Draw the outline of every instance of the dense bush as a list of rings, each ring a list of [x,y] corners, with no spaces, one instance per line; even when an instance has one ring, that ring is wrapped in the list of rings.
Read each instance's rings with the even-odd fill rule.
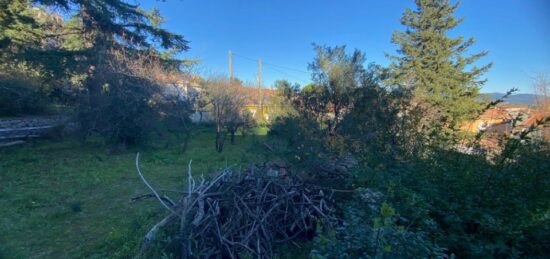
[[[502,164],[489,162],[483,158],[451,151],[438,150],[429,158],[393,164],[386,163],[375,168],[363,166],[358,177],[363,179],[360,184],[377,187],[386,194],[387,198],[404,217],[411,221],[411,228],[430,233],[430,239],[439,246],[448,249],[448,253],[463,257],[497,257],[514,255],[531,256],[541,256],[550,252],[548,219],[550,175],[550,156],[547,148],[528,145],[520,149],[512,161]]]
[[[0,116],[34,115],[46,113],[48,110],[49,101],[45,95],[40,90],[40,86],[36,80],[23,75],[7,75],[0,73]]]
[[[364,164],[357,168],[355,186],[368,186],[381,191],[377,192],[368,189],[358,188],[354,197],[344,205],[341,211],[341,221],[336,228],[327,230],[317,237],[312,255],[319,258],[420,258],[449,256],[483,258],[506,257],[543,257],[550,252],[550,219],[549,215],[550,201],[550,155],[548,145],[521,145],[514,157],[504,164],[491,162],[482,157],[441,150],[429,158],[398,162],[394,161]]]
[[[182,146],[184,151],[190,136],[190,120],[189,116],[192,108],[190,102],[183,96],[166,92],[166,86],[162,86],[144,78],[112,76],[103,87],[101,95],[97,97],[98,102],[94,106],[86,105],[81,106],[78,116],[79,122],[82,127],[81,133],[85,136],[96,133],[105,138],[108,142],[132,145],[144,142],[152,132],[177,132],[177,136],[184,135]]]
[[[311,253],[313,258],[429,258],[443,257],[442,250],[431,242],[426,234],[420,231],[416,232],[411,231],[409,222],[404,221],[388,203],[382,201],[384,197],[382,193],[360,188],[357,193],[355,199],[344,206],[343,211],[343,223],[333,230],[329,230],[315,238],[314,247]]]
[[[383,192],[387,204],[376,210],[360,196],[355,197],[341,209],[341,221],[332,229],[317,237],[312,255],[319,258],[420,257],[448,256],[489,258],[496,257],[542,257],[550,252],[549,210],[550,206],[550,155],[548,144],[537,143],[529,138],[528,129],[502,141],[502,153],[489,160],[482,152],[478,154],[465,154],[457,151],[455,143],[467,143],[467,139],[462,139],[456,132],[440,141],[439,136],[425,133],[444,129],[438,126],[428,129],[418,129],[425,115],[423,110],[409,107],[410,102],[402,92],[383,86],[377,74],[370,74],[375,76],[366,79],[352,91],[353,99],[340,120],[332,120],[333,127],[328,127],[322,116],[332,116],[331,103],[325,104],[312,98],[311,91],[295,89],[287,95],[297,111],[296,115],[278,119],[272,126],[271,134],[287,141],[287,154],[300,162],[308,161],[305,167],[314,173],[316,181],[322,181],[317,166],[334,154],[341,154],[342,150],[352,153],[360,162],[352,175],[342,175],[350,179],[339,183],[351,183],[348,188],[367,187]],[[319,112],[319,105],[324,105]]]
[[[82,128],[81,132],[84,138],[93,133],[98,133],[111,143],[122,143],[128,145],[136,144],[145,138],[147,130],[150,129],[154,118],[154,111],[148,102],[151,95],[151,88],[148,82],[126,79],[119,83],[118,80],[111,80],[103,86],[101,95],[96,97],[96,101],[94,105],[82,105],[79,111],[78,120]]]

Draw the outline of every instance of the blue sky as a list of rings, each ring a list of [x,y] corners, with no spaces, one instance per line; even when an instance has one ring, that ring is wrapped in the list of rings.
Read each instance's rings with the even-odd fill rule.
[[[312,43],[333,45],[346,45],[351,50],[356,47],[367,54],[368,62],[389,65],[384,53],[394,54],[397,48],[390,40],[393,31],[405,29],[398,23],[405,7],[414,7],[414,1],[396,0],[377,1],[357,0],[341,0],[337,1],[313,0],[235,0],[231,1],[211,0],[177,0],[155,1],[136,0],[146,9],[156,6],[167,20],[163,27],[183,35],[190,41],[191,50],[183,54],[184,58],[202,60],[198,70],[202,73],[227,73],[228,49],[234,52],[234,74],[245,81],[255,81],[258,66],[252,59],[260,58],[265,62],[263,71],[264,85],[270,85],[276,79],[286,79],[303,84],[310,81],[310,76],[307,72],[307,65],[313,58]],[[480,65],[493,61],[493,67],[485,76],[488,80],[482,92],[503,92],[513,87],[519,88],[521,93],[531,93],[531,77],[538,72],[550,72],[550,0],[463,0],[457,14],[466,20],[450,34],[477,38],[476,44],[470,49],[472,53],[482,50],[489,50],[489,55],[480,61]]]

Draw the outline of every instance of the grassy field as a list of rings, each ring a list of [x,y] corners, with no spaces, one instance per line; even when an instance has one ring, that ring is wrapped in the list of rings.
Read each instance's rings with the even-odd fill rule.
[[[187,152],[182,153],[178,142],[167,138],[159,138],[147,147],[128,149],[116,149],[97,143],[82,144],[74,140],[42,140],[20,146],[0,149],[0,258],[128,258],[136,254],[142,237],[152,225],[167,213],[153,199],[131,203],[130,198],[148,191],[137,175],[134,164],[136,152],[140,150],[143,173],[156,188],[176,189],[183,188],[189,160],[193,158],[193,174],[205,176],[226,165],[245,165],[252,161],[267,160],[267,155],[260,144],[266,133],[266,129],[259,129],[254,135],[238,136],[236,145],[230,145],[228,140],[223,153],[217,153],[214,148],[214,134],[208,127],[198,131],[191,141]]]

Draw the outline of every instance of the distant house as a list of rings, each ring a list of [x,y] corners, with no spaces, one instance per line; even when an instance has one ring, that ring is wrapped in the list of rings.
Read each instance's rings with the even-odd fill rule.
[[[533,111],[525,122],[524,125],[524,127],[529,127],[537,124],[537,121],[544,120],[545,118],[550,116],[550,111],[541,111],[535,110],[537,111]]]
[[[270,121],[270,113],[273,108],[271,100],[276,94],[276,90],[271,89],[267,88],[247,87],[242,87],[241,90],[246,99],[246,104],[243,108],[251,113],[253,118],[257,121]]]
[[[197,79],[192,77],[193,78],[183,79],[176,82],[163,85],[163,94],[168,97],[176,97],[182,100],[193,100],[199,97],[203,90],[201,89],[199,84],[197,83]]]
[[[542,121],[546,118],[550,117],[550,111],[544,111],[536,110],[538,111],[533,111],[525,122],[522,126],[522,130],[526,130],[528,128],[532,126],[536,126],[538,122],[538,121]],[[546,123],[542,125],[541,125],[532,133],[533,137],[550,141],[550,123]]]
[[[533,109],[527,105],[509,104],[504,104],[487,110],[476,119],[472,121],[463,124],[460,129],[465,132],[477,133],[483,130],[484,134],[479,143],[481,146],[495,154],[500,152],[502,148],[500,142],[503,136],[510,136],[526,130],[530,127],[537,124],[537,122],[550,116],[550,111],[544,111]],[[550,141],[550,122],[537,127],[530,135],[530,137]],[[464,152],[471,152],[471,150],[465,150]]]
[[[509,124],[513,119],[511,115],[505,109],[500,107],[496,107],[486,111],[473,121],[465,123],[460,127],[462,131],[476,133],[480,131],[483,131],[500,124]]]
[[[237,91],[245,98],[245,105],[241,108],[250,112],[255,120],[265,122],[270,120],[270,114],[273,108],[277,108],[272,105],[271,99],[276,95],[276,90],[265,88],[250,87],[240,86]],[[176,84],[172,84],[166,85],[164,91],[167,96],[176,96],[182,99],[188,100],[196,104],[197,100],[206,94],[206,90],[196,82],[200,81],[195,78],[191,80],[182,80]],[[212,117],[207,107],[199,107],[195,105],[195,111],[191,116],[191,120],[196,123],[200,123],[211,122]]]

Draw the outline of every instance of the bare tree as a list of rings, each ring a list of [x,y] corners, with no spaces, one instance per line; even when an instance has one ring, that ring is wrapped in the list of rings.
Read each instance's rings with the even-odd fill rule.
[[[234,134],[238,128],[242,125],[241,121],[243,120],[242,110],[246,100],[245,96],[241,90],[242,86],[232,83],[225,77],[218,76],[210,78],[206,82],[206,94],[210,104],[211,104],[211,113],[216,129],[216,136],[215,147],[218,152],[222,152],[226,135],[224,129],[229,131],[232,136],[232,142],[234,142]]]
[[[550,88],[550,81],[547,73],[538,73],[534,78],[533,89],[534,87],[534,92],[536,95],[536,104],[538,108],[542,111],[549,111],[550,107],[550,98],[549,94]]]

